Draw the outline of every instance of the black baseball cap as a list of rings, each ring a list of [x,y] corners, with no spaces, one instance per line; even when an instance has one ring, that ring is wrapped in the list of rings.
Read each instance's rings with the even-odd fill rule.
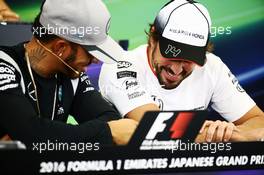
[[[205,7],[199,3],[193,1],[181,0],[174,0],[165,5],[159,12],[156,18],[154,23],[155,29],[160,35],[159,40],[160,50],[161,54],[164,58],[190,61],[202,66],[204,65],[206,58],[206,49],[210,34],[211,19],[210,18],[209,13]]]

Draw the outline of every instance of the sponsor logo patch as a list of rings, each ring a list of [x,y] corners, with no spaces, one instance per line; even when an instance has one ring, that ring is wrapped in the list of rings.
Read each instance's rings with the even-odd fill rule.
[[[242,93],[246,91],[241,87],[241,85],[239,83],[239,82],[235,76],[233,75],[231,71],[228,73],[229,78],[231,79],[232,83],[236,88],[238,91]]]
[[[64,114],[64,108],[63,107],[59,107],[59,109],[57,111],[57,115],[61,115]]]
[[[86,89],[82,92],[84,93],[95,90],[95,88],[93,87],[86,87]]]
[[[205,106],[199,106],[201,107],[197,107],[191,110],[204,110],[205,108]]]
[[[5,91],[5,90],[14,88],[18,87],[18,83],[14,83],[16,84],[10,84],[2,86],[0,86],[0,91]]]
[[[162,99],[159,98],[155,95],[151,95],[151,97],[153,100],[158,106],[160,110],[163,110],[164,104],[162,100]]]
[[[125,61],[118,61],[117,66],[118,69],[127,68],[131,66],[132,64],[132,63]]]
[[[192,37],[203,40],[205,37],[204,35],[196,33],[193,33],[186,30],[178,29],[171,29],[173,28],[169,29],[169,31],[173,33],[187,36]]]
[[[176,58],[181,52],[181,49],[177,49],[176,47],[169,44],[167,47],[166,51],[164,52],[167,54],[171,53],[173,56],[174,57]]]
[[[133,87],[135,87],[139,85],[138,81],[136,79],[132,78],[130,79],[128,79],[123,82],[123,87],[124,85],[126,90],[127,90]]]
[[[145,94],[145,91],[140,91],[142,92],[134,92],[130,94],[127,94],[129,99],[130,100],[141,96]]]
[[[80,79],[82,84],[83,82],[87,85],[90,86],[91,84],[91,80],[90,82],[89,76],[84,73],[82,73]]]
[[[132,77],[136,78],[137,76],[137,72],[131,71],[119,71],[121,72],[117,72],[117,79],[118,79],[126,77]]]
[[[14,68],[11,66],[5,63],[1,62],[0,65],[0,91],[4,91],[6,90],[15,88],[19,86],[19,85],[16,81],[15,68]]]

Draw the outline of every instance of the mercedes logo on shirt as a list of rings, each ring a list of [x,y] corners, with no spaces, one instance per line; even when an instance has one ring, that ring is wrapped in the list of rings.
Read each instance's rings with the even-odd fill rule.
[[[35,89],[31,81],[27,86],[27,89],[29,97],[34,101],[37,101],[36,96]]]

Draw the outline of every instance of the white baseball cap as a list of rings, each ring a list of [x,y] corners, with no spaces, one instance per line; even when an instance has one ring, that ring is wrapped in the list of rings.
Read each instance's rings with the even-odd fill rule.
[[[194,1],[190,0],[174,0],[166,4],[159,12],[155,20],[154,25],[156,30],[160,35],[159,42],[160,46],[160,50],[163,57],[170,59],[181,59],[191,61],[196,63],[202,66],[205,62],[206,47],[209,40],[210,33],[211,19],[207,10],[203,5]]]
[[[104,3],[100,0],[46,0],[43,5],[42,10],[40,17],[40,23],[49,31],[58,36],[67,40],[81,45],[91,54],[100,60],[106,63],[114,63],[122,59],[123,55],[123,50],[108,34],[110,23],[111,16],[107,8]]]

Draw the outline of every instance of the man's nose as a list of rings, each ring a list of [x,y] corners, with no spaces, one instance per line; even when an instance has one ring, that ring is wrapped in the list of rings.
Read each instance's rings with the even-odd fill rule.
[[[183,70],[183,64],[185,64],[181,61],[180,61],[176,63],[173,63],[170,68],[173,72],[176,76],[177,75],[180,74]]]

